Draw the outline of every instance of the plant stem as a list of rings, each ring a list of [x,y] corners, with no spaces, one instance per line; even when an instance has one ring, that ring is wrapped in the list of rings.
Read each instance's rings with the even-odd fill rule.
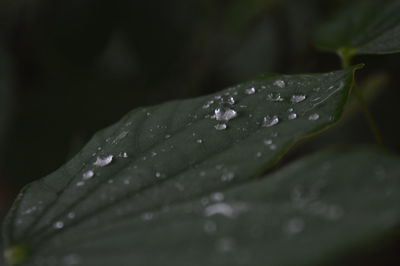
[[[372,115],[364,98],[364,96],[361,89],[357,86],[356,81],[354,81],[353,89],[364,116],[367,122],[371,132],[374,137],[377,144],[383,148],[385,148],[381,135],[380,131],[375,120]],[[353,57],[355,56],[353,49],[343,48],[338,51],[338,53],[341,59],[342,64],[342,68],[346,68],[351,66],[351,62]]]
[[[354,84],[353,88],[362,111],[364,116],[373,135],[377,144],[383,148],[385,148],[381,135],[380,131],[371,113],[365,100],[361,90],[360,89],[357,85],[358,84]]]

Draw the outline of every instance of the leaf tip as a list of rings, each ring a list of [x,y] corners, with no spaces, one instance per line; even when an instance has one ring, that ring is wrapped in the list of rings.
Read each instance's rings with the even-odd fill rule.
[[[365,67],[365,64],[363,63],[358,64],[350,67],[354,70],[353,71],[359,70]]]

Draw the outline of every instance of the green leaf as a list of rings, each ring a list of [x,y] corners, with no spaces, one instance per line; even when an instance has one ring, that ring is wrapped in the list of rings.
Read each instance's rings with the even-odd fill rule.
[[[394,0],[385,0],[381,1],[367,0],[362,0],[357,2],[341,12],[333,19],[320,27],[317,32],[315,41],[317,46],[325,50],[343,53],[348,55],[361,54],[384,54],[400,52],[400,15],[400,1]]]
[[[255,177],[270,167],[298,140],[315,133],[335,123],[341,114],[353,81],[353,73],[357,66],[345,70],[322,74],[292,75],[266,75],[257,79],[225,90],[215,94],[188,100],[169,102],[158,106],[136,109],[114,125],[98,133],[76,157],[52,174],[27,186],[17,199],[4,224],[5,242],[11,252],[14,247],[19,247],[17,254],[27,254],[21,258],[17,256],[13,261],[36,260],[48,250],[48,245],[62,237],[72,238],[55,248],[66,249],[76,245],[74,237],[102,231],[118,222],[128,221],[132,217],[141,217],[148,212],[198,198],[220,189],[227,188]],[[217,121],[213,116],[218,108],[223,111],[222,118],[232,116],[229,121]],[[28,252],[21,252],[20,247],[24,247]],[[141,241],[153,241],[142,237]],[[122,257],[129,258],[129,252]]]
[[[397,204],[400,200],[400,158],[372,150],[362,149],[350,151],[334,151],[316,154],[292,164],[269,177],[231,188],[226,188],[225,192],[215,192],[136,215],[132,214],[119,221],[115,220],[107,226],[96,226],[96,221],[86,227],[74,228],[57,234],[37,250],[34,259],[42,265],[134,265],[317,265],[331,265],[332,259],[346,255],[348,251],[371,245],[387,236],[400,224],[400,210]],[[145,202],[150,199],[142,198]]]

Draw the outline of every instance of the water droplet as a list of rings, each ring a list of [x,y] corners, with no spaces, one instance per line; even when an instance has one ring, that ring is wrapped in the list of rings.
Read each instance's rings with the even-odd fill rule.
[[[294,111],[294,109],[293,108],[289,108],[288,111],[290,113]]]
[[[204,215],[208,217],[211,216],[215,215],[220,214],[224,216],[232,218],[233,216],[234,218],[234,209],[231,205],[224,203],[215,203],[217,204],[213,204],[205,208]]]
[[[127,152],[124,152],[119,156],[123,158],[128,158],[128,156]]]
[[[292,103],[299,103],[305,100],[306,98],[306,96],[304,95],[292,95],[291,100]]]
[[[270,147],[270,150],[276,150],[277,146],[274,144],[272,144],[268,147]]]
[[[226,102],[227,103],[231,105],[235,104],[235,99],[231,96],[229,97],[225,100]]]
[[[217,124],[213,127],[215,127],[215,129],[220,130],[225,130],[227,127],[227,125],[223,123],[221,124]]]
[[[224,200],[224,194],[220,192],[216,192],[212,194],[211,194],[210,198],[214,201],[219,202]]]
[[[93,163],[95,166],[99,166],[101,167],[109,165],[112,161],[113,159],[113,155],[109,155],[103,158],[99,157],[98,156],[95,162]]]
[[[68,218],[70,219],[74,219],[76,215],[75,214],[74,212],[69,212],[67,215]]]
[[[86,184],[85,183],[84,181],[80,181],[76,183],[77,188],[78,187],[80,187]]]
[[[155,177],[159,178],[163,176],[162,175],[160,172],[156,172],[155,175]]]
[[[250,95],[255,94],[256,90],[254,87],[250,87],[252,88],[248,88],[245,90],[245,94]]]
[[[172,136],[170,134],[166,134],[165,137],[165,139],[168,139]]]
[[[228,121],[236,117],[237,116],[237,112],[235,110],[228,108],[216,108],[214,111],[214,116],[217,121]]]
[[[313,121],[318,120],[320,116],[318,115],[320,114],[315,113],[313,114],[311,114],[308,119]]]
[[[236,244],[234,239],[229,237],[225,237],[220,239],[216,242],[216,247],[217,251],[223,253],[230,252],[235,248]]]
[[[58,221],[54,223],[53,226],[55,229],[62,229],[64,227],[64,223],[62,221]]]
[[[271,116],[268,115],[264,117],[263,120],[262,126],[265,127],[270,127],[275,125],[279,123],[279,118],[275,115],[271,117]]]
[[[277,80],[273,83],[276,87],[277,86],[281,88],[284,88],[286,84],[285,83],[283,80]]]
[[[257,158],[259,158],[263,155],[262,154],[261,152],[257,152],[256,155]]]
[[[221,180],[224,182],[232,180],[234,177],[234,173],[232,172],[226,172],[222,174]]]
[[[82,174],[84,180],[87,180],[93,177],[94,176],[94,172],[91,170],[89,170]]]
[[[284,229],[286,233],[291,234],[291,235],[300,233],[304,230],[305,224],[302,218],[291,218],[286,224]]]
[[[34,206],[30,208],[29,208],[23,212],[23,214],[27,215],[32,213],[36,211],[38,209],[36,208],[38,207]]]
[[[271,145],[273,141],[270,139],[266,139],[268,140],[264,140],[264,144],[267,145]]]
[[[197,139],[196,142],[200,144],[204,142],[203,141],[202,139]]]
[[[285,99],[281,97],[280,93],[269,93],[267,96],[267,100],[274,102],[281,102]]]
[[[293,120],[297,118],[297,114],[295,113],[291,113],[288,115],[288,119],[291,120]]]
[[[211,216],[218,215],[222,215],[229,218],[234,218],[238,216],[238,215],[243,212],[248,210],[247,205],[243,203],[237,203],[231,204],[220,202],[213,204],[206,207],[204,211],[204,215],[208,217]]]

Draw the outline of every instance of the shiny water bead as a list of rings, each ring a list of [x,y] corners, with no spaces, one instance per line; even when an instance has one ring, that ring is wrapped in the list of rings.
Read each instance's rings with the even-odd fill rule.
[[[227,127],[227,125],[223,123],[221,124],[217,124],[214,126],[216,130],[225,130]]]
[[[293,120],[297,118],[297,114],[295,113],[291,113],[288,115],[288,119],[291,120]]]
[[[108,155],[108,156],[101,158],[103,157],[97,157],[96,161],[93,163],[95,166],[99,166],[102,167],[110,164],[111,163],[113,159],[113,155]]]
[[[214,111],[214,116],[217,121],[228,121],[236,117],[237,116],[237,112],[234,110],[230,108],[216,108]]]
[[[249,88],[248,87],[245,91],[245,94],[250,95],[255,94],[256,93],[256,89],[253,87]]]
[[[265,127],[271,127],[279,123],[279,118],[275,115],[271,117],[271,116],[268,115],[263,118],[262,126]]]
[[[313,114],[311,114],[308,119],[312,121],[318,120],[320,116],[318,115],[320,114],[315,113]]]
[[[305,100],[306,98],[306,96],[304,95],[292,95],[291,100],[292,103],[299,103]]]
[[[277,80],[273,83],[276,87],[277,86],[281,88],[284,88],[286,84],[285,83],[283,80]]]

